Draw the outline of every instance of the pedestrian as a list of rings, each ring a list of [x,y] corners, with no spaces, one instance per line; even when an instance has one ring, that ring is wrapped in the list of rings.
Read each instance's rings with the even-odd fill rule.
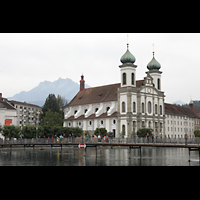
[[[71,134],[69,134],[69,142],[71,142]]]
[[[52,144],[53,142],[53,135],[51,138]]]
[[[74,141],[74,134],[72,132],[72,144]]]
[[[154,132],[152,132],[152,143],[154,143]]]
[[[147,140],[147,143],[149,143],[149,134],[148,132],[146,136]]]
[[[98,142],[101,142],[101,137],[99,133],[98,138]]]
[[[110,137],[110,141],[112,144],[112,141],[113,137],[111,133]]]

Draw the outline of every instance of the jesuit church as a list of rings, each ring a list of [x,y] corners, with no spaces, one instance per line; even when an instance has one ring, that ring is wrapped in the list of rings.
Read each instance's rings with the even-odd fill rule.
[[[160,71],[161,65],[155,58],[154,51],[152,60],[147,65],[147,70],[146,75],[143,80],[136,80],[137,69],[137,65],[134,64],[136,60],[129,50],[129,44],[127,44],[127,50],[120,60],[122,64],[119,66],[121,77],[121,81],[120,83],[85,89],[85,84],[84,75],[81,76],[80,85],[80,90],[72,100],[65,106],[64,111],[65,120],[64,121],[64,127],[79,127],[86,131],[93,133],[96,128],[106,128],[108,132],[113,132],[114,137],[119,137],[119,133],[125,133],[125,137],[131,137],[131,135],[136,133],[138,129],[145,128],[151,128],[155,135],[159,136],[162,135],[166,135],[169,137],[183,137],[185,133],[189,134],[193,138],[193,133],[196,127],[200,125],[199,118],[192,107],[188,108],[164,103],[164,93],[161,88],[162,84],[162,72]],[[179,121],[174,124],[175,119],[179,119],[180,116],[180,125],[178,127]],[[188,120],[188,125],[186,128],[185,121],[186,115]],[[191,127],[188,126],[191,121]],[[181,121],[182,118],[184,126]]]

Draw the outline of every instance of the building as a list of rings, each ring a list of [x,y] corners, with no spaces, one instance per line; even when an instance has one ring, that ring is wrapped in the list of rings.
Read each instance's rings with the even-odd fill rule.
[[[118,137],[120,133],[125,133],[125,137],[130,137],[136,133],[138,129],[145,128],[151,128],[156,136],[165,135],[170,137],[183,136],[184,132],[192,136],[198,121],[199,124],[199,118],[191,108],[186,108],[169,104],[165,104],[164,101],[165,93],[161,90],[162,82],[162,72],[160,71],[161,65],[155,58],[154,51],[152,60],[147,65],[148,70],[143,80],[136,80],[137,65],[134,64],[136,60],[129,50],[129,44],[127,44],[127,50],[120,60],[122,64],[119,66],[120,70],[121,82],[116,84],[102,86],[85,89],[84,85],[85,83],[83,74],[81,77],[80,84],[80,90],[74,98],[64,107],[64,115],[65,117],[63,126],[68,127],[79,127],[86,131],[93,133],[96,128],[106,128],[108,132],[113,132],[114,136]],[[187,121],[184,121],[186,116]]]
[[[0,126],[3,127],[5,125],[17,125],[17,113],[16,109],[7,102],[6,101],[0,100]]]
[[[195,113],[196,109],[193,109],[193,103],[191,100],[190,105],[190,107],[184,107],[182,106],[169,104],[165,103],[165,112],[166,120],[165,124],[166,136],[173,138],[183,138],[186,133],[189,137],[193,137],[194,135],[194,130],[196,130],[200,129],[200,119],[198,115]]]
[[[41,111],[41,107],[37,105],[32,104],[24,102],[21,102],[12,100],[8,102],[16,109],[17,113],[17,124],[18,126],[33,125],[38,125],[40,124],[39,117]]]

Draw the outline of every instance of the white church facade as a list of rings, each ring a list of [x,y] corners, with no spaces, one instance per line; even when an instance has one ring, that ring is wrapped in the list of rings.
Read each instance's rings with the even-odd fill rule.
[[[153,58],[147,65],[148,70],[143,80],[136,80],[137,65],[134,64],[136,60],[129,50],[129,44],[127,44],[127,50],[120,60],[122,64],[118,67],[120,68],[121,82],[116,84],[102,86],[85,89],[84,75],[81,76],[80,85],[80,90],[72,100],[64,107],[64,127],[79,127],[86,131],[93,133],[96,128],[106,128],[108,132],[113,132],[114,137],[119,137],[119,133],[125,133],[125,137],[130,137],[142,128],[150,128],[156,136],[165,135],[171,137],[179,137],[183,137],[187,130],[184,123],[183,127],[177,127],[177,131],[176,133],[169,123],[169,118],[172,116],[186,117],[188,112],[191,120],[190,135],[193,136],[192,130],[193,132],[197,126],[197,121],[199,124],[199,118],[195,113],[195,109],[189,108],[183,108],[183,112],[176,112],[176,109],[171,109],[173,105],[164,103],[165,93],[161,90],[162,80],[162,72],[160,71],[161,65],[155,58],[153,53]],[[189,135],[189,128],[187,133]],[[178,135],[178,130],[180,131]]]

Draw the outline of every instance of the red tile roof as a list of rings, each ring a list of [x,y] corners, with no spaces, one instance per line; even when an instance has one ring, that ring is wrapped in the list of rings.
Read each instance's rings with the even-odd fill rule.
[[[181,115],[185,115],[189,117],[196,117],[194,118],[198,117],[194,111],[194,110],[189,107],[185,107],[177,105],[176,105],[165,103],[165,114],[170,114]]]
[[[107,86],[95,87],[82,90],[84,91],[79,91],[76,96],[72,99],[70,103],[65,106],[71,106],[88,104],[104,102],[113,101],[117,101],[117,91],[120,86],[119,82],[118,84],[106,85]]]
[[[118,84],[104,85],[106,86],[95,87],[82,90],[84,91],[79,91],[76,95],[65,107],[70,106],[80,105],[96,103],[112,101],[117,101],[117,91],[120,86],[120,83],[116,83]],[[144,80],[138,80],[140,81],[136,81],[136,87],[141,87]]]

